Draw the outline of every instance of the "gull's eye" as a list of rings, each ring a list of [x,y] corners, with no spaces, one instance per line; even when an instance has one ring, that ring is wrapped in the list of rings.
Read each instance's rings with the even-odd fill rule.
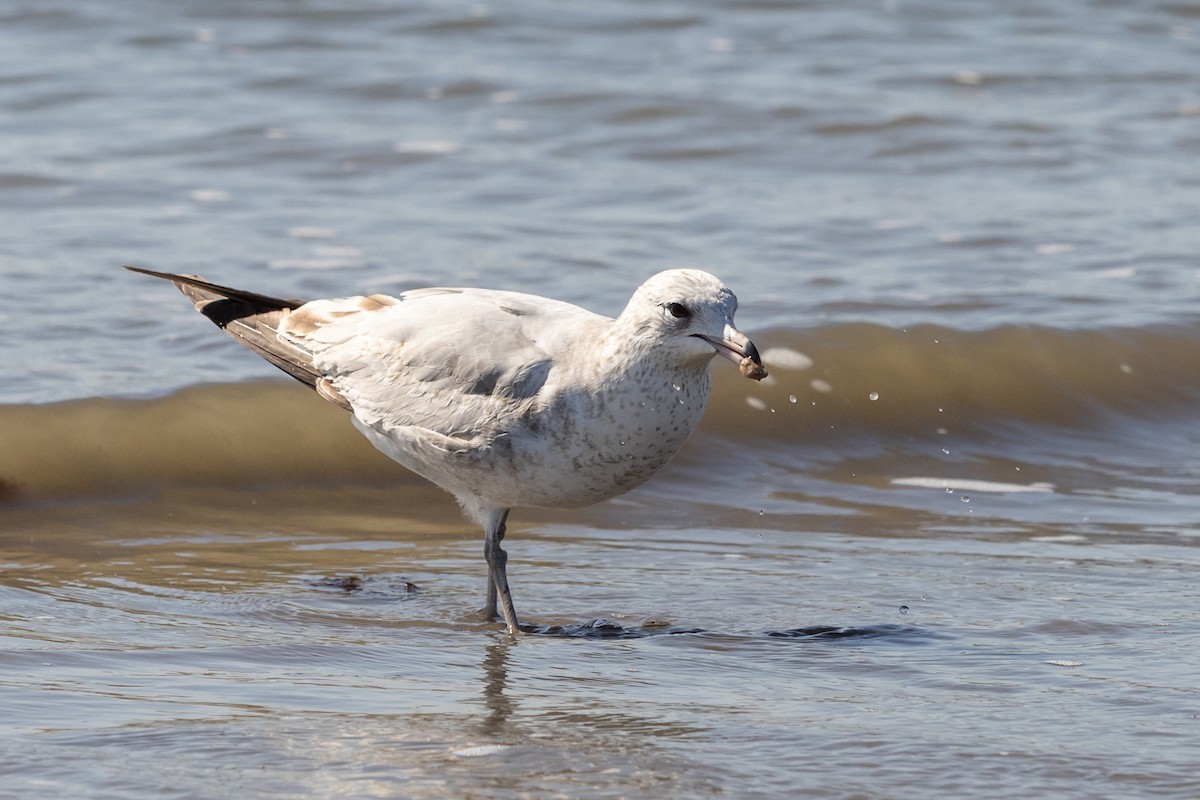
[[[689,308],[681,303],[675,302],[670,302],[665,305],[666,308],[673,317],[681,319],[690,317],[692,312]]]

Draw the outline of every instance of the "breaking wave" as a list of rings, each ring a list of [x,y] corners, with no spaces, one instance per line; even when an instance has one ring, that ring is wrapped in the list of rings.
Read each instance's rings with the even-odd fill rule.
[[[1179,327],[1091,330],[1007,327],[971,333],[932,325],[899,330],[864,323],[811,329],[766,331],[756,335],[772,376],[760,384],[743,380],[723,361],[714,362],[714,394],[695,447],[727,447],[772,441],[796,450],[808,440],[836,444],[839,437],[867,436],[899,443],[950,428],[959,436],[989,436],[1000,430],[1026,430],[1031,437],[1047,428],[1101,428],[1121,418],[1177,420],[1192,413],[1200,393],[1200,330]],[[418,480],[371,448],[351,427],[345,413],[298,384],[283,381],[197,386],[157,399],[86,399],[52,404],[0,406],[0,503],[75,496],[122,496],[177,485],[252,486],[338,482],[375,484]]]

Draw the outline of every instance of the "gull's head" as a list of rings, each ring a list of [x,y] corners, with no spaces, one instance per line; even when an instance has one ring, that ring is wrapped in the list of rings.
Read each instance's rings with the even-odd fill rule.
[[[638,288],[620,317],[620,321],[635,328],[638,337],[658,351],[668,353],[680,361],[705,361],[719,353],[738,364],[744,376],[757,380],[767,377],[758,352],[752,341],[735,327],[733,319],[738,301],[733,292],[714,276],[704,271],[692,269],[676,269],[657,273]]]

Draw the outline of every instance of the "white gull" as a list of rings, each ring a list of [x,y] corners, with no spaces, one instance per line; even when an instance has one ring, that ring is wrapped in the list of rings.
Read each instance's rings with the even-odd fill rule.
[[[381,452],[454,495],[467,516],[483,527],[488,575],[485,615],[494,620],[498,607],[511,634],[519,631],[506,576],[507,553],[501,548],[508,511],[516,506],[579,507],[617,496],[643,483],[671,459],[700,422],[710,391],[709,360],[718,353],[738,363],[743,376],[758,380],[767,375],[754,344],[732,324],[737,297],[713,275],[689,268],[657,273],[638,288],[621,315],[614,320],[564,302],[522,293],[479,289],[436,288],[407,291],[396,297],[377,295],[310,301],[280,298],[219,286],[198,277],[127,267],[133,271],[173,281],[201,313],[247,347],[351,413],[354,426]]]

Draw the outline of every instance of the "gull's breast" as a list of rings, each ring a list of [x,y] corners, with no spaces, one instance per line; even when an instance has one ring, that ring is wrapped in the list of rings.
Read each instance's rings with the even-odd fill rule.
[[[667,464],[695,429],[702,417],[709,394],[709,376],[706,368],[702,372],[669,377],[633,376],[604,392],[562,392],[549,403],[532,410],[509,433],[493,442],[490,464],[496,485],[505,491],[490,499],[505,506],[577,507],[614,497],[640,485]],[[511,476],[512,480],[495,480],[497,473]]]

